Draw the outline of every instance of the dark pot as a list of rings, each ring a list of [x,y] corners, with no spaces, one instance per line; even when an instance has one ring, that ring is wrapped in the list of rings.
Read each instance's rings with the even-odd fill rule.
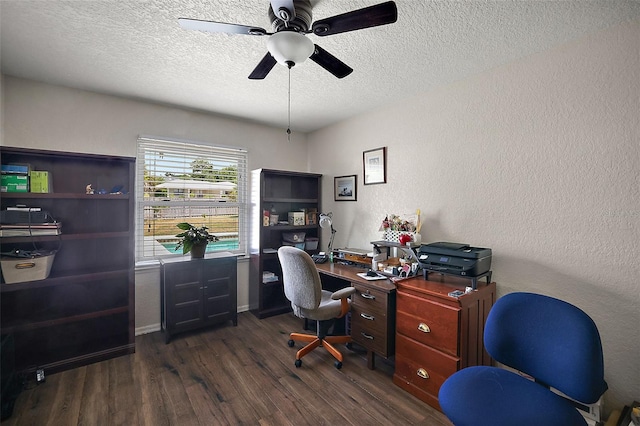
[[[193,259],[200,258],[204,258],[205,253],[206,251],[207,243],[205,242],[206,243],[202,243],[194,245],[193,245],[190,251],[192,260]]]

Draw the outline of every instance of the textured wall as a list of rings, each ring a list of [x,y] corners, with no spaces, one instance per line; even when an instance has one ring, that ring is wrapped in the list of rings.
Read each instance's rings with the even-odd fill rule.
[[[640,231],[640,126],[640,22],[635,22],[565,45],[403,102],[341,123],[309,135],[310,170],[325,174],[324,211],[333,210],[336,230],[336,246],[370,247],[369,242],[380,237],[378,226],[387,212],[411,212],[420,207],[423,220],[422,242],[445,241],[461,242],[493,248],[493,276],[500,294],[516,291],[534,291],[562,298],[581,307],[593,317],[600,330],[604,346],[609,407],[618,407],[640,398],[640,339],[636,336],[640,323],[640,269],[637,250]],[[388,147],[388,184],[362,186],[362,151],[384,146]],[[333,176],[358,174],[358,202],[333,202]]]

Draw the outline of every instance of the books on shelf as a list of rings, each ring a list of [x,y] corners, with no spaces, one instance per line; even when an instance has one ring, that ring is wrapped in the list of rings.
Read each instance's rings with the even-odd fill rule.
[[[1,192],[13,193],[18,192],[28,192],[28,188],[29,180],[27,175],[17,174],[3,173],[0,177],[0,188]]]
[[[30,164],[0,164],[2,184],[1,182],[1,192],[20,192],[43,193],[49,193],[53,192],[51,174],[49,171],[41,171],[31,170]]]
[[[17,224],[0,224],[0,237],[17,237],[40,236],[56,236],[61,234],[62,223],[59,222],[55,223]]]
[[[31,171],[30,182],[30,192],[35,193],[52,193],[51,177],[49,171],[37,171],[33,170],[35,171]]]
[[[17,174],[28,175],[31,167],[27,164],[1,164],[0,169],[2,174]]]
[[[1,180],[0,187],[0,192],[28,192],[30,168],[29,164],[0,164],[1,175],[0,180]]]

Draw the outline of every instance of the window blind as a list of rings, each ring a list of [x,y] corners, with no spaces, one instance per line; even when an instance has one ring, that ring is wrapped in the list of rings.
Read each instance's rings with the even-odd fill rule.
[[[220,146],[189,141],[172,140],[146,136],[139,136],[136,171],[136,260],[143,260],[183,254],[180,250],[176,251],[175,246],[180,239],[174,236],[182,231],[176,227],[176,223],[187,222],[197,226],[207,226],[210,232],[218,237],[219,241],[209,244],[207,251],[229,251],[240,254],[246,254],[247,242],[246,216],[248,211],[247,176],[247,150],[236,147]]]

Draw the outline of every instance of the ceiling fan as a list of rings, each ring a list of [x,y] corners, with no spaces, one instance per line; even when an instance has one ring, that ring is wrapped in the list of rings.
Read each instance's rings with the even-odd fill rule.
[[[397,22],[397,8],[394,2],[390,1],[327,18],[312,23],[312,8],[310,0],[271,0],[268,13],[272,23],[273,33],[259,27],[184,18],[179,18],[179,24],[184,29],[216,33],[240,34],[255,36],[269,36],[267,43],[268,51],[249,76],[249,79],[264,79],[277,62],[290,68],[309,58],[338,78],[344,78],[354,70],[337,58],[311,41],[306,35],[312,33],[321,37]]]

